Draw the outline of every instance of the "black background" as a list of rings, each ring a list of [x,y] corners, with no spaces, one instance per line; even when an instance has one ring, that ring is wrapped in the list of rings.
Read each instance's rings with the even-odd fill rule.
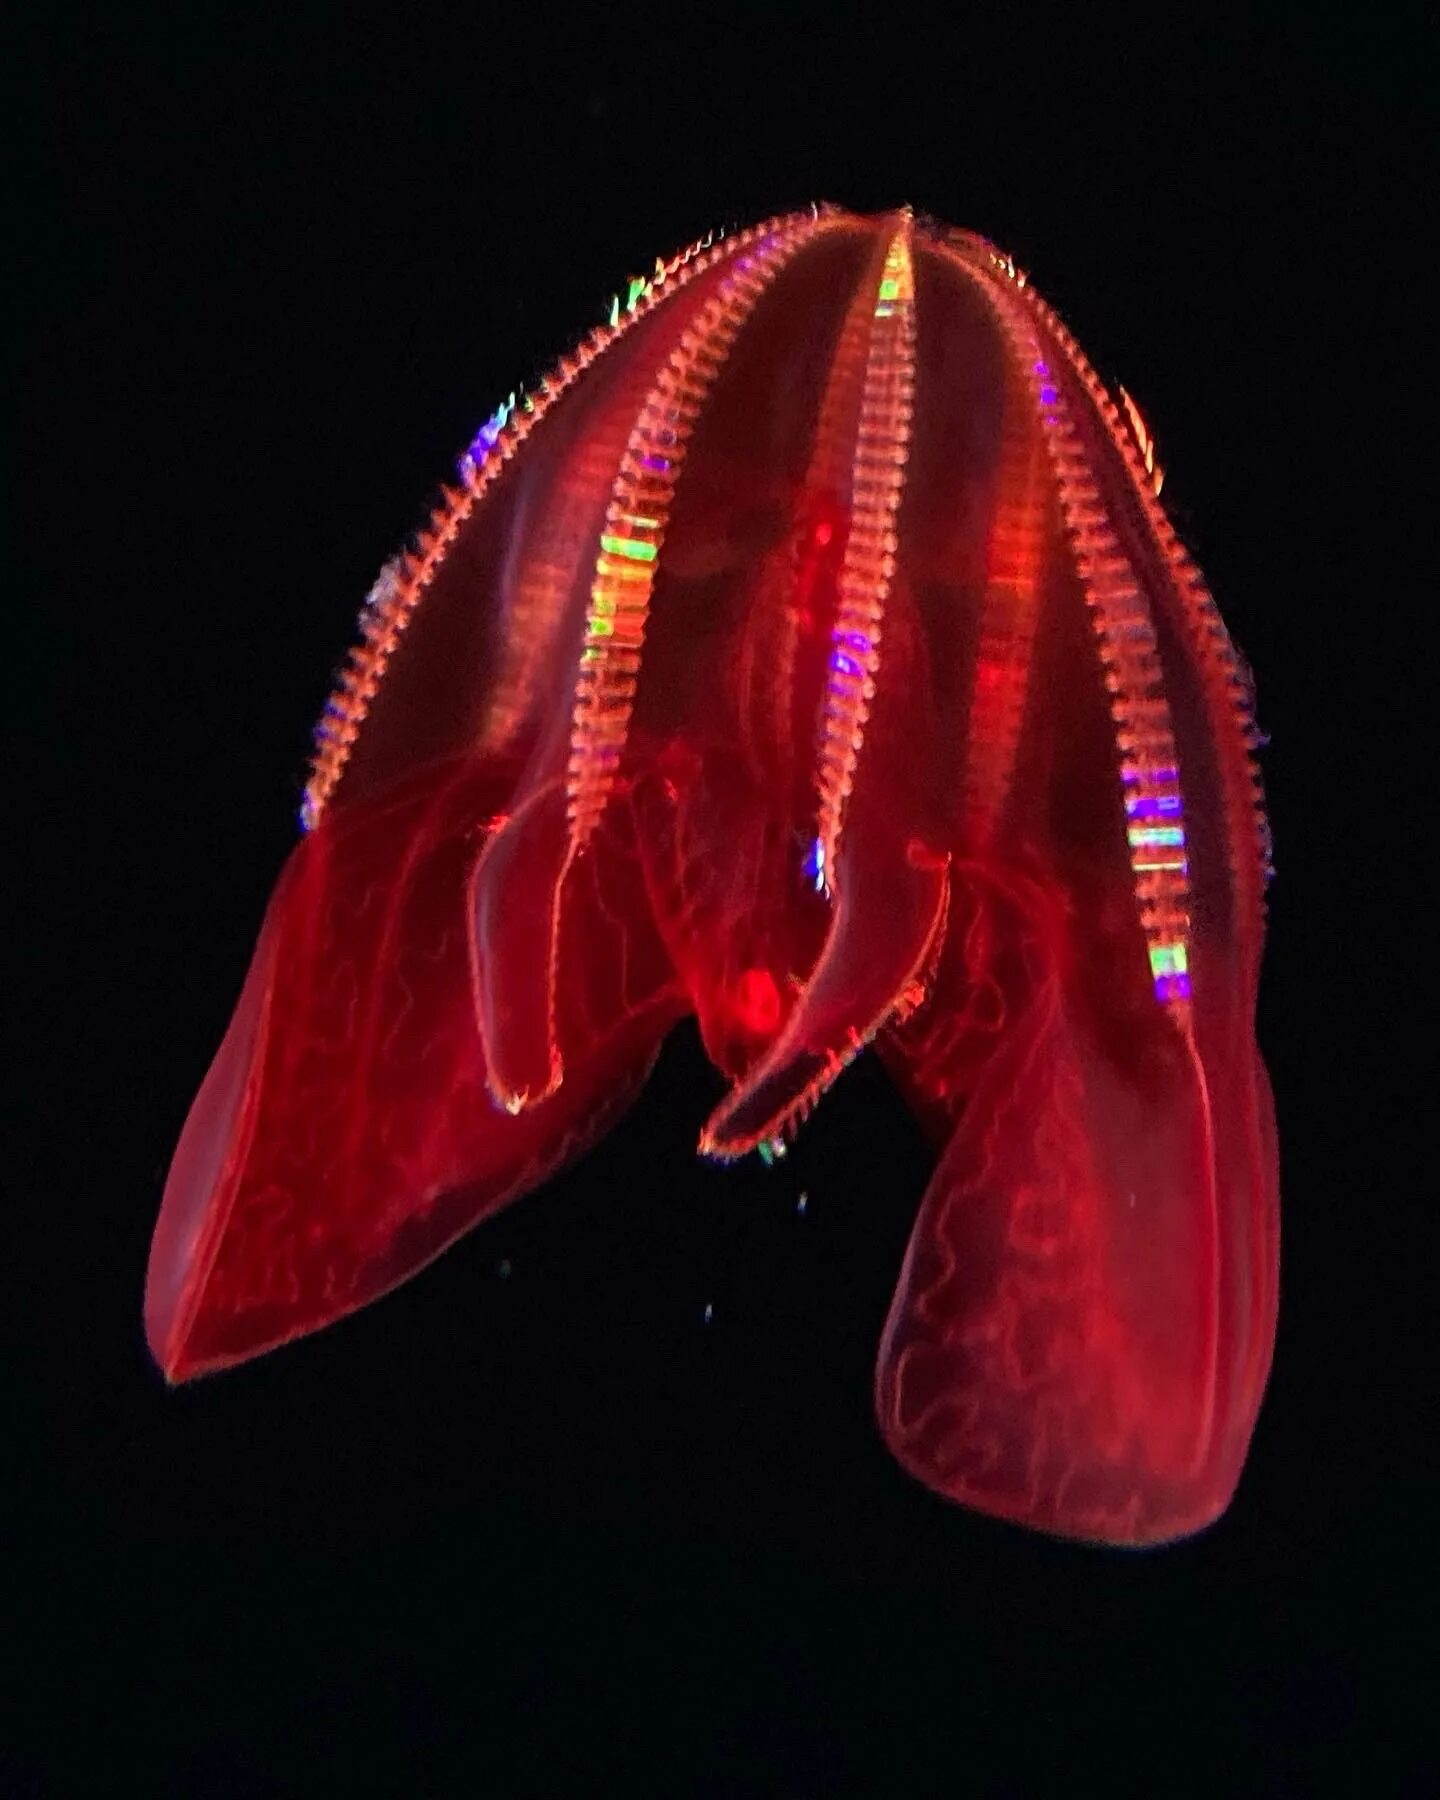
[[[11,288],[34,300],[23,346],[10,621],[10,1020],[22,1057],[5,1191],[16,1301],[6,1308],[5,1645],[17,1665],[0,1686],[0,1794],[1418,1794],[1435,1779],[1421,1708],[1434,1673],[1428,1330],[1434,1177],[1422,1152],[1430,890],[1423,856],[1432,574],[1410,538],[1435,359],[1414,293],[1434,184],[1420,162],[1435,44],[1313,23],[908,22],[901,12],[596,10],[567,22],[526,5],[505,20],[418,10],[331,25],[47,14],[18,55],[30,218],[13,235]],[[1057,1545],[944,1506],[888,1462],[868,1413],[871,1357],[927,1163],[909,1120],[868,1061],[849,1072],[783,1164],[713,1170],[691,1154],[715,1081],[682,1031],[633,1115],[578,1168],[484,1227],[385,1304],[280,1355],[172,1395],[148,1365],[139,1329],[144,1258],[170,1148],[233,1001],[270,884],[290,844],[312,721],[370,580],[481,418],[599,317],[622,278],[714,224],[743,223],[819,196],[869,211],[907,201],[1005,244],[1158,430],[1172,508],[1258,673],[1278,867],[1259,1031],[1278,1090],[1286,1215],[1283,1308],[1275,1374],[1241,1492],[1221,1525],[1183,1547],[1136,1557]]]

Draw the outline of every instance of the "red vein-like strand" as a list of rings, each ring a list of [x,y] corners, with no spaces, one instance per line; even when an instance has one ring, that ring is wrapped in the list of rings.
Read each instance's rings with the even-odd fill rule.
[[[994,514],[986,552],[986,580],[980,603],[978,648],[972,680],[960,783],[965,842],[980,853],[996,838],[1012,787],[1030,683],[1043,575],[1048,494],[1046,455],[1026,419],[1011,418],[1004,427]],[[1024,398],[1013,375],[1006,391],[1018,400]]]

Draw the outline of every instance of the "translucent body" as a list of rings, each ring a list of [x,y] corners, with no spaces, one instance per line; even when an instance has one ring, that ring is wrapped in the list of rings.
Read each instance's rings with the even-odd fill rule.
[[[675,257],[522,406],[508,405],[477,440],[432,524],[376,584],[360,647],[321,725],[303,840],[279,882],[234,1021],[184,1128],[156,1234],[146,1299],[149,1341],[171,1380],[253,1355],[364,1305],[589,1145],[634,1095],[671,1024],[691,1012],[732,1090],[699,1132],[702,1152],[734,1157],[795,1128],[853,1056],[873,1040],[938,1147],[880,1350],[875,1397],[885,1441],[915,1476],[951,1498],[1045,1530],[1120,1543],[1156,1542],[1199,1528],[1222,1512],[1238,1478],[1268,1370],[1276,1306],[1277,1174],[1269,1091],[1252,1035],[1265,856],[1243,667],[1157,501],[1153,445],[1128,395],[1115,407],[1060,324],[992,245],[900,214],[870,220],[819,209]]]

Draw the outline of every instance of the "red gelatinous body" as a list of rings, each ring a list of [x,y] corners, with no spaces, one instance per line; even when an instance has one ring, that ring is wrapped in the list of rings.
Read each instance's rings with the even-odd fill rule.
[[[1271,1359],[1277,1287],[1277,1175],[1271,1099],[1252,1033],[1267,860],[1246,675],[1203,583],[1160,508],[1154,446],[1129,395],[1110,397],[1057,317],[992,244],[902,212],[871,219],[816,207],[663,262],[529,398],[508,401],[476,438],[430,524],[375,584],[357,648],[320,725],[301,842],[277,887],[236,1015],[182,1134],[154,1241],[145,1310],[151,1347],[172,1381],[254,1355],[366,1304],[589,1145],[635,1094],[672,1022],[691,1013],[731,1089],[699,1135],[702,1152],[733,1158],[793,1129],[856,1053],[873,1041],[938,1147],[881,1346],[875,1391],[881,1431],[900,1463],[942,1495],[1057,1534],[1139,1545],[1195,1531],[1225,1509],[1242,1465]]]

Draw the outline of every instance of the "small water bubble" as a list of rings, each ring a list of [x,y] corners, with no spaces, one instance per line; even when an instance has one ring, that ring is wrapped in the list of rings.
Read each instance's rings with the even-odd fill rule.
[[[704,1308],[703,1315],[703,1323],[708,1326],[713,1321],[713,1304],[707,1303]]]
[[[796,1210],[797,1214],[802,1216],[806,1213],[808,1204],[808,1192],[802,1190],[798,1196],[796,1204]]]

